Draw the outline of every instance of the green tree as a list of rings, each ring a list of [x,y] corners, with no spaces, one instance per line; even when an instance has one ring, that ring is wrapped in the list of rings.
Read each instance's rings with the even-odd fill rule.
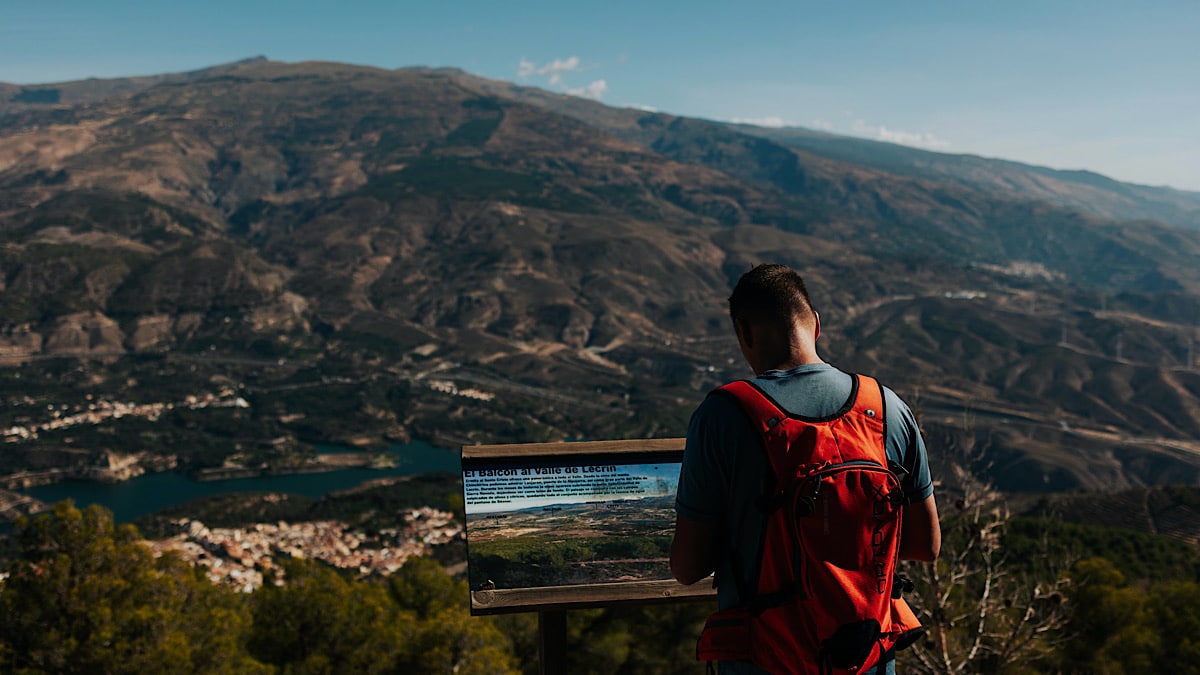
[[[1150,619],[1152,630],[1159,636],[1161,649],[1155,656],[1155,667],[1163,671],[1178,673],[1200,671],[1200,583],[1176,581],[1156,584],[1149,589],[1145,605]]]
[[[1124,576],[1105,558],[1093,558],[1078,562],[1071,571],[1075,586],[1070,628],[1075,639],[1063,650],[1064,670],[1116,675],[1149,672],[1200,672],[1200,585],[1189,581],[1165,581],[1152,584],[1145,590],[1129,585]]]
[[[486,675],[518,672],[512,644],[488,617],[471,617],[467,608],[468,588],[465,582],[450,577],[437,562],[426,558],[412,558],[387,582],[390,592],[400,610],[413,616],[415,624],[411,647],[404,663],[403,672],[440,673],[456,673],[462,675]]]
[[[567,611],[566,671],[578,675],[680,675],[705,673],[707,665],[696,658],[696,641],[708,616],[716,608],[713,602],[686,601],[666,604],[635,604]],[[525,675],[541,673],[538,658],[538,615],[534,612],[498,615],[495,622],[511,640]]]
[[[397,612],[385,589],[380,584],[350,581],[325,565],[310,560],[289,560],[282,563],[282,585],[267,583],[253,594],[253,631],[249,645],[251,653],[263,662],[277,666],[282,673],[310,674],[394,672],[396,665],[405,660],[416,625],[411,616]]]
[[[1071,576],[1075,583],[1072,595],[1073,610],[1070,625],[1072,634],[1077,638],[1063,650],[1071,659],[1088,660],[1095,653],[1096,647],[1102,645],[1123,626],[1132,625],[1141,621],[1140,595],[1130,589],[1122,590],[1125,585],[1125,576],[1113,566],[1111,562],[1102,558],[1092,558],[1076,562],[1071,571]]]
[[[716,607],[710,602],[680,602],[665,604],[636,604],[569,611],[566,615],[567,625],[566,666],[568,672],[584,675],[680,675],[705,672],[706,664],[697,660],[695,646],[705,620]],[[524,664],[524,672],[528,675],[538,674],[537,651],[537,619],[535,613],[502,616],[501,624],[513,640]]]
[[[30,673],[166,673],[177,672],[240,673],[267,672],[248,655],[243,645],[250,619],[242,599],[231,591],[211,585],[181,560],[171,555],[155,557],[132,526],[115,527],[111,513],[95,505],[81,511],[65,501],[48,513],[16,521],[14,534],[21,554],[7,566],[8,578],[0,592],[0,670]]]
[[[283,563],[282,585],[267,584],[253,595],[254,630],[249,649],[262,661],[276,666],[284,673],[309,674],[357,673],[456,673],[462,675],[486,675],[517,672],[511,644],[489,619],[469,616],[466,603],[468,592],[465,582],[451,578],[439,564],[428,558],[412,558],[389,580],[350,580],[334,569],[313,561],[291,560]]]

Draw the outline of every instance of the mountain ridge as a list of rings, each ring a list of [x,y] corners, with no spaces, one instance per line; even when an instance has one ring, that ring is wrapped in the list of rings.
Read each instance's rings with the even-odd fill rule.
[[[170,433],[206,440],[181,466],[202,467],[228,460],[229,448],[263,461],[295,443],[419,436],[450,444],[588,437],[681,435],[699,394],[742,373],[721,303],[736,277],[756,261],[780,261],[803,269],[827,324],[822,351],[840,367],[877,373],[921,410],[926,431],[947,462],[969,449],[975,466],[1009,490],[1111,489],[1200,478],[1200,374],[1184,359],[1200,322],[1200,232],[1148,221],[1118,221],[1043,201],[819,155],[717,123],[572,101],[573,115],[549,109],[509,86],[442,69],[385,70],[327,63],[286,64],[256,61],[83,104],[32,107],[0,117],[0,268],[4,272],[0,350],[34,400],[81,399],[90,387],[144,395],[231,382],[246,387],[251,412],[231,412],[215,445],[210,426],[182,416]],[[39,441],[101,448],[127,442],[120,427]],[[60,386],[53,355],[91,356]],[[438,382],[466,382],[495,396],[487,402],[463,397]],[[0,426],[21,422],[17,407]]]
[[[1200,209],[1200,192],[1163,185],[1142,184],[1117,180],[1098,172],[1086,169],[1056,169],[999,157],[991,157],[970,153],[954,153],[931,150],[884,141],[796,126],[761,126],[748,123],[694,118],[739,129],[746,133],[772,139],[802,138],[819,141],[828,141],[853,146],[899,149],[910,158],[954,158],[962,161],[1004,165],[1027,171],[1033,171],[1064,180],[1078,178],[1077,182],[1095,184],[1112,189],[1128,189],[1157,191],[1188,199],[1192,212],[1189,226],[1197,226],[1195,210]],[[251,66],[274,62],[260,55],[185,72],[157,75],[83,79],[49,83],[19,84],[0,82],[0,116],[10,111],[14,103],[39,103],[39,101],[13,101],[14,97],[20,98],[23,92],[34,93],[54,89],[71,91],[71,95],[63,103],[83,103],[140,90],[165,82],[194,80]],[[485,85],[495,91],[502,91],[521,100],[534,101],[543,107],[565,111],[571,116],[588,117],[584,110],[591,105],[641,113],[658,111],[628,106],[614,108],[589,99],[511,83],[488,80],[457,67],[410,66],[393,69],[389,72],[405,71],[426,72],[464,79]],[[332,64],[336,62],[302,61],[294,64]],[[673,117],[688,117],[684,115],[660,113]],[[46,101],[41,103],[56,103],[60,101]],[[371,66],[353,66],[366,69]]]
[[[815,152],[829,158],[843,159],[885,169],[907,171],[944,180],[964,165],[977,165],[997,171],[1002,177],[1015,176],[1027,187],[1023,190],[1010,188],[1012,194],[1041,199],[1115,219],[1152,216],[1169,224],[1195,228],[1200,227],[1200,193],[1168,187],[1125,183],[1088,170],[1061,170],[1000,158],[928,150],[887,142],[796,127],[775,128],[712,120],[697,120],[732,128],[744,133]],[[535,88],[490,81],[458,71],[462,75],[497,93],[501,93],[598,124],[622,137],[638,138],[636,121],[646,116],[648,111],[631,108],[614,109],[590,100]],[[1065,197],[1062,189],[1029,190],[1030,173],[1056,181],[1098,188],[1085,195]],[[966,184],[981,187],[989,186],[985,180],[967,180]],[[664,113],[648,113],[673,118],[687,117]],[[921,164],[932,165],[921,172]],[[1117,196],[1135,202],[1130,205]],[[991,184],[992,190],[1004,187]]]

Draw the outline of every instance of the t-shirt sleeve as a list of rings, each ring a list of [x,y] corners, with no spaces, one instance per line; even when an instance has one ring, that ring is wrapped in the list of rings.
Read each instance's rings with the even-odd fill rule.
[[[715,394],[707,397],[694,412],[689,424],[677,491],[676,512],[680,515],[696,521],[713,521],[721,519],[729,502],[732,464],[738,444],[737,432],[731,420],[743,414],[736,400],[727,395]]]
[[[901,476],[901,484],[908,503],[920,502],[934,493],[926,446],[915,417],[909,407],[890,389],[884,388],[887,431],[886,447],[890,460],[900,465],[907,474]]]

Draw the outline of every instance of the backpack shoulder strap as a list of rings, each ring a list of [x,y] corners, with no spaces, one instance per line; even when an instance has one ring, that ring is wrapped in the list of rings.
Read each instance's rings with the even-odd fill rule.
[[[864,375],[856,375],[858,386],[855,400],[847,416],[852,418],[857,417],[860,423],[872,429],[878,428],[878,435],[870,434],[879,441],[862,448],[869,458],[885,467],[889,466],[886,450],[886,420],[885,399],[882,385],[875,378]]]
[[[731,395],[738,400],[759,433],[764,435],[788,414],[783,410],[761,390],[751,382],[747,380],[739,380],[728,383],[714,391]]]
[[[857,373],[859,383],[856,400],[852,409],[882,420],[884,403],[882,386],[875,378]]]
[[[772,470],[774,488],[769,491],[774,492],[787,482],[795,469],[795,457],[788,457],[787,448],[787,437],[781,424],[789,415],[765,393],[751,382],[746,380],[738,380],[720,387],[715,391],[733,396],[739,403],[743,411],[761,440]]]

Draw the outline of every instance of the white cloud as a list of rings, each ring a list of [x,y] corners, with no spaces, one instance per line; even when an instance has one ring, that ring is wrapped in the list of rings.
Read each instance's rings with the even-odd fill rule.
[[[580,59],[576,56],[572,56],[566,59],[557,59],[543,66],[536,71],[538,75],[548,76],[550,85],[559,85],[562,81],[562,74],[579,70],[580,64]]]
[[[536,72],[537,68],[535,63],[523,57],[519,61],[517,76],[523,80],[534,74]]]
[[[914,132],[892,129],[882,125],[876,127],[868,124],[860,119],[853,122],[851,131],[855,134],[865,136],[881,141],[934,150],[942,150],[950,147],[950,142],[928,132]]]
[[[834,127],[833,123],[825,120],[815,119],[810,122],[810,128],[828,132],[833,131]]]
[[[607,81],[603,79],[596,80],[585,86],[579,87],[569,87],[563,78],[568,74],[575,73],[581,73],[587,70],[594,70],[596,66],[583,66],[579,57],[573,55],[567,58],[559,58],[539,66],[538,64],[524,57],[519,60],[517,71],[517,77],[522,80],[526,80],[533,76],[545,77],[548,86],[557,88],[567,94],[599,100],[607,93],[608,89]]]
[[[769,116],[758,118],[734,118],[730,120],[734,124],[744,124],[763,127],[774,128],[779,128],[787,126],[793,126],[791,123],[778,116]]]
[[[577,88],[568,88],[567,93],[571,95],[600,101],[608,90],[608,86],[605,80],[602,79],[594,81],[585,87]]]

